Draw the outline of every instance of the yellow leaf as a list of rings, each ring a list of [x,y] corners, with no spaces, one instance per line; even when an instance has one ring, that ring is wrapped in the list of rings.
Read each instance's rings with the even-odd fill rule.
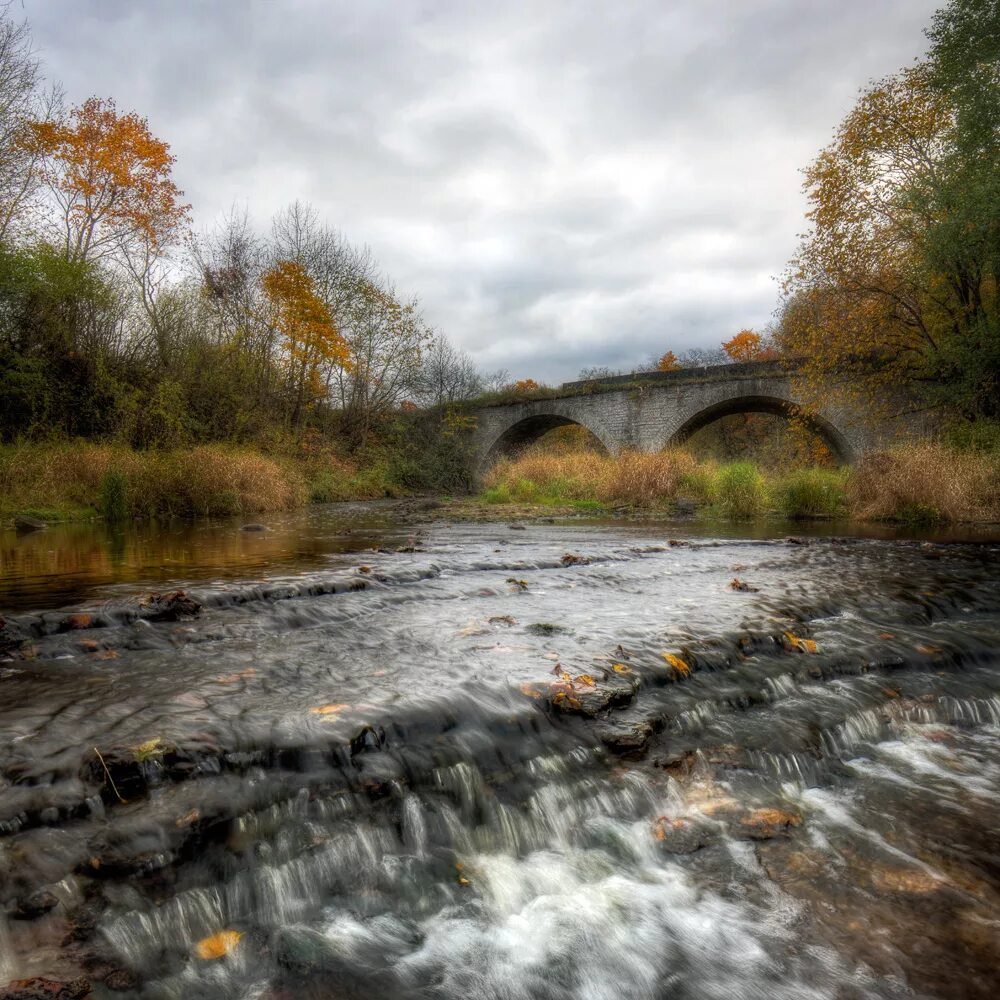
[[[588,687],[595,687],[596,683],[593,677],[588,674],[580,674],[575,679],[575,683]]]
[[[166,749],[161,738],[157,737],[131,748],[135,760],[140,763],[147,761],[164,753]]]
[[[222,957],[234,949],[243,936],[243,932],[232,930],[225,930],[200,940],[195,947],[196,956],[203,960],[210,960]]]
[[[330,715],[335,715],[350,707],[348,703],[335,703],[314,707],[309,710],[310,714],[325,716]]]
[[[662,653],[661,655],[665,661],[682,675],[686,676],[690,674],[691,669],[689,665],[679,657],[670,653]]]
[[[784,644],[787,650],[809,653],[814,653],[818,652],[818,648],[817,644],[814,640],[799,638],[789,631],[783,633]]]
[[[620,663],[613,663],[612,666],[612,670],[618,673],[632,673],[631,668],[624,664]]]

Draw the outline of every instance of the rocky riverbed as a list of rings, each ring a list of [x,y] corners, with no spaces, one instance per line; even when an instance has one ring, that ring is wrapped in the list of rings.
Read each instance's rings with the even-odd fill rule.
[[[830,527],[722,529],[686,522],[454,522],[438,510],[357,505],[317,510],[244,533],[234,522],[173,529],[175,537],[90,538],[95,565],[60,572],[34,535],[0,540],[7,570],[0,596],[0,997],[261,998],[423,997],[466,998],[994,997],[997,987],[1000,892],[995,836],[1000,824],[1000,545],[989,541],[833,537]]]

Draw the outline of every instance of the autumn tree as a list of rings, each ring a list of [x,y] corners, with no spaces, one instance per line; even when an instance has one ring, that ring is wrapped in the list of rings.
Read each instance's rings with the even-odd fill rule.
[[[758,361],[774,360],[778,357],[778,353],[765,337],[750,329],[743,329],[732,338],[721,345],[726,356],[733,361],[739,363]]]
[[[306,407],[323,395],[321,369],[324,364],[333,364],[346,369],[351,361],[347,343],[336,328],[329,308],[316,292],[314,283],[300,263],[286,260],[277,262],[264,273],[261,280],[262,287],[273,312],[273,324],[283,338],[283,346],[287,352],[295,399],[292,415],[293,424],[299,423]]]
[[[1000,39],[996,0],[954,0],[937,15],[928,34],[932,43],[929,59],[869,86],[836,131],[834,140],[805,171],[810,227],[787,273],[780,338],[785,348],[806,358],[805,376],[815,389],[837,376],[871,396],[883,387],[906,385],[930,403],[941,403],[966,416],[1000,414],[1000,310],[997,293],[1000,264]]]
[[[682,366],[673,351],[668,351],[658,359],[656,366],[656,370],[662,372],[670,372],[680,370]]]
[[[516,394],[530,393],[538,390],[542,387],[536,380],[529,378],[516,381],[510,386],[510,390]]]
[[[189,219],[189,210],[170,174],[175,160],[166,143],[151,134],[147,120],[132,112],[120,115],[112,99],[90,98],[63,118],[32,123],[35,146],[46,155],[44,175],[58,211],[59,240],[68,261],[114,259],[138,282],[143,307],[155,325],[155,297],[166,276],[160,262],[169,248],[181,240]]]

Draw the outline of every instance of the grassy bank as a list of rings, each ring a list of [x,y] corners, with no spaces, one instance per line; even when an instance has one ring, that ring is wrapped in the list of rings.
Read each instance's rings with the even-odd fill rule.
[[[630,452],[614,457],[593,452],[559,453],[536,451],[497,464],[489,474],[482,498],[488,504],[526,503],[584,508],[629,506],[646,509],[667,509],[681,501],[694,502],[712,514],[733,519],[754,517],[774,512],[790,517],[844,516],[868,520],[895,520],[926,523],[1000,520],[1000,455],[964,452],[938,444],[924,444],[868,455],[853,469],[800,468],[783,472],[764,471],[750,462],[721,463],[698,461],[684,451],[667,451],[656,454]]]
[[[16,513],[54,520],[100,517],[110,520],[145,517],[263,514],[296,508],[310,502],[374,498],[401,492],[392,479],[388,461],[372,459],[365,466],[328,452],[307,448],[266,454],[259,450],[213,445],[170,450],[135,450],[125,446],[73,441],[47,443],[13,444],[0,447],[0,521],[9,521]]]

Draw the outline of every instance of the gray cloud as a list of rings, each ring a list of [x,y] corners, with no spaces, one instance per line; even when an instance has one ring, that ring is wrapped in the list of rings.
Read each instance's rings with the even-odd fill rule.
[[[896,70],[923,51],[922,30],[938,0],[706,0],[476,4],[453,2],[200,2],[108,0],[23,0],[41,57],[75,103],[95,93],[143,113],[178,156],[176,176],[204,227],[234,204],[246,204],[263,227],[273,212],[296,198],[310,201],[354,242],[368,244],[403,292],[419,294],[428,320],[487,365],[550,381],[572,378],[583,365],[626,366],[667,349],[716,345],[743,326],[765,324],[777,300],[775,283],[804,224],[799,171],[825,142],[866,81]]]

